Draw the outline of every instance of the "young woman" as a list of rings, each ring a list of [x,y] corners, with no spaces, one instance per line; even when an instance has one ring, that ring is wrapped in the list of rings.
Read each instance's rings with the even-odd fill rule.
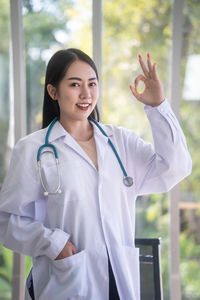
[[[97,106],[99,91],[98,74],[94,63],[89,56],[77,49],[60,50],[52,56],[47,66],[43,112],[43,129],[33,133],[18,141],[13,150],[10,166],[1,191],[0,208],[0,238],[5,247],[33,257],[33,267],[28,286],[32,299],[43,300],[65,300],[70,299],[105,300],[109,299],[140,300],[139,275],[139,254],[135,244],[135,201],[138,195],[167,192],[191,172],[191,161],[184,135],[176,118],[164,96],[161,84],[156,71],[156,64],[152,65],[148,54],[146,66],[140,55],[138,59],[144,74],[136,78],[134,87],[130,84],[130,88],[135,98],[145,104],[145,111],[150,122],[155,146],[145,142],[132,131],[122,127],[100,124]],[[138,80],[144,81],[145,89],[141,95],[137,91]]]

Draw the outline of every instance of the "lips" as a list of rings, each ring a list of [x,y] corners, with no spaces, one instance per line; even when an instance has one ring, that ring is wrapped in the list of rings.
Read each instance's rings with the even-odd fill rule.
[[[87,110],[90,105],[89,103],[79,103],[81,104],[77,104],[77,107],[82,110]]]

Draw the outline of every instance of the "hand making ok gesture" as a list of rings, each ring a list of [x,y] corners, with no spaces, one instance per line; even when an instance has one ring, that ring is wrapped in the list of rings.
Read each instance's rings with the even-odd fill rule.
[[[141,55],[139,55],[139,62],[143,71],[144,75],[140,74],[135,80],[135,87],[131,86],[130,84],[130,88],[133,94],[136,98],[138,100],[146,105],[155,106],[157,106],[162,103],[165,97],[164,96],[162,85],[159,79],[156,69],[156,64],[155,62],[152,66],[149,54],[147,54],[147,68],[145,65],[141,57]],[[140,80],[144,82],[145,87],[144,91],[140,94],[137,90],[137,87]]]

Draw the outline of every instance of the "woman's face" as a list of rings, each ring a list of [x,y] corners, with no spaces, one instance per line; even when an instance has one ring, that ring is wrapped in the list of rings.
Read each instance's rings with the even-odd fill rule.
[[[86,120],[93,110],[97,102],[99,94],[98,80],[97,80],[95,71],[93,69],[89,64],[81,60],[77,60],[71,64],[66,73],[64,77],[60,82],[56,93],[56,97],[60,108],[60,120],[68,118],[68,119],[80,121]]]

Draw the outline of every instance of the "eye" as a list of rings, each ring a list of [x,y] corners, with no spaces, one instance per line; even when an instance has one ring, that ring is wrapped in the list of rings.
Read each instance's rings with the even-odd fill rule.
[[[76,87],[79,86],[79,84],[75,82],[70,85]]]
[[[96,83],[95,82],[91,82],[90,85],[91,86],[96,86]]]

